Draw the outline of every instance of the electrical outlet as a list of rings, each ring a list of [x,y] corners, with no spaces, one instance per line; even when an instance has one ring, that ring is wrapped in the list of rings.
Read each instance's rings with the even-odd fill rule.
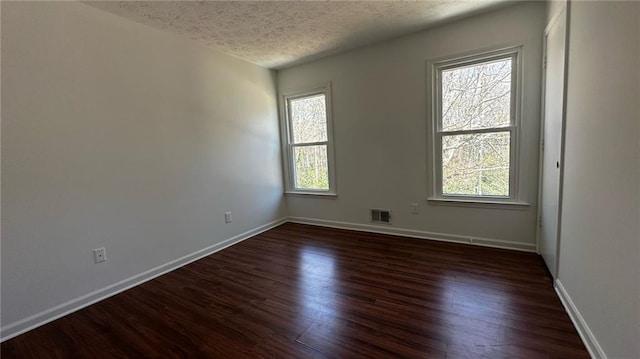
[[[230,212],[226,212],[225,215],[225,223],[231,223],[232,221],[232,213]]]
[[[412,203],[411,206],[411,213],[414,214],[418,214],[419,212],[419,204],[417,203]]]
[[[102,248],[94,249],[94,257],[95,263],[99,263],[107,261],[106,260],[106,251],[104,247]]]

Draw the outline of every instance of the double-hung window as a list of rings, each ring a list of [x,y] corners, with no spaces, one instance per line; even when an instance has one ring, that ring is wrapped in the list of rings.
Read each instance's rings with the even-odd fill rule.
[[[335,183],[333,159],[333,148],[332,137],[330,85],[302,92],[291,93],[283,95],[283,137],[284,141],[286,189],[287,193],[330,195],[335,195]]]
[[[517,146],[518,138],[520,69],[521,47],[507,49],[429,63],[430,74],[433,159],[433,184],[430,195],[432,199],[479,202],[515,202],[517,198]]]

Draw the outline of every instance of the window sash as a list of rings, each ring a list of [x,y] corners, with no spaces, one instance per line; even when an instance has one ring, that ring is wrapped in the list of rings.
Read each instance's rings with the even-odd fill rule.
[[[295,191],[310,192],[331,192],[331,177],[329,171],[327,174],[328,176],[327,181],[328,179],[329,188],[325,189],[317,188],[302,188],[297,186],[298,182],[297,180],[296,165],[296,159],[294,158],[295,152],[295,148],[309,147],[316,146],[324,146],[326,149],[327,157],[327,161],[328,171],[330,170],[329,157],[329,152],[328,140],[323,142],[308,143],[296,144],[290,144],[290,156],[292,177],[291,180],[292,187]]]
[[[305,93],[301,95],[293,96],[286,96],[286,116],[288,131],[288,144],[293,144],[297,145],[302,144],[329,142],[329,123],[328,125],[329,118],[327,98],[327,94],[325,90],[320,91]],[[300,99],[317,96],[318,95],[323,95],[325,98],[325,129],[327,137],[327,141],[307,142],[295,142],[294,133],[293,122],[290,116],[291,114],[291,102]]]
[[[448,70],[469,67],[498,60],[511,59],[512,63],[511,70],[511,87],[510,110],[510,126],[516,126],[517,116],[516,112],[517,108],[518,84],[518,70],[520,65],[518,62],[518,52],[511,53],[486,57],[480,57],[477,59],[465,61],[461,60],[454,62],[447,63],[447,65],[435,64],[436,74],[436,85],[435,89],[436,93],[436,132],[443,132],[442,95],[442,72]],[[487,130],[495,129],[501,127],[488,127]],[[480,129],[462,130],[465,131],[474,131]]]
[[[315,146],[324,145],[328,145],[328,141],[321,141],[319,142],[315,142],[297,143],[290,143],[289,145],[291,148],[296,147]]]
[[[516,126],[507,126],[503,127],[486,128],[471,130],[444,131],[437,132],[437,135],[443,136],[444,135],[454,135],[477,134],[488,133],[501,132],[505,132],[515,130]]]
[[[461,131],[439,132],[436,136],[436,146],[437,150],[436,161],[436,184],[438,191],[438,195],[443,198],[464,198],[475,199],[479,198],[498,199],[509,199],[514,198],[515,184],[515,180],[513,174],[515,170],[514,168],[515,153],[516,155],[514,138],[516,130],[516,127],[506,127],[506,128],[471,130]],[[444,167],[442,155],[443,150],[442,143],[443,136],[451,136],[473,134],[503,133],[505,132],[509,133],[510,140],[509,147],[509,196],[489,195],[478,195],[462,194],[444,193]]]

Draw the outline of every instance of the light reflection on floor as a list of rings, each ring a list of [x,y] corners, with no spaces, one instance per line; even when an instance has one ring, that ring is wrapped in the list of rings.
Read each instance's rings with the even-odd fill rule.
[[[337,322],[340,313],[338,303],[336,303],[337,295],[335,288],[335,284],[337,279],[336,262],[331,251],[322,248],[312,247],[305,247],[300,251],[299,278],[299,295],[302,311],[304,316],[311,319],[313,323],[310,327],[317,335],[323,337],[330,334],[335,334],[341,327]]]
[[[520,350],[516,342],[512,342],[510,333],[513,329],[509,324],[513,307],[511,293],[513,287],[494,278],[481,276],[453,270],[442,277],[442,284],[441,298],[447,309],[442,311],[440,327],[448,345],[456,350],[483,351],[489,352],[509,348],[516,351]],[[339,338],[341,334],[347,335],[348,331],[340,309],[342,295],[337,290],[340,279],[340,269],[332,251],[325,248],[309,246],[301,249],[299,253],[298,286],[301,314],[309,320],[309,325],[300,337],[302,342],[315,347],[322,346],[321,341],[325,338]]]
[[[444,277],[443,282],[444,288],[442,292],[443,298],[450,301],[450,309],[442,313],[446,314],[441,322],[446,329],[449,344],[462,344],[472,346],[484,346],[503,345],[508,343],[510,329],[504,325],[508,320],[511,304],[511,297],[508,286],[502,286],[493,281],[482,283],[472,276],[464,273],[454,273]],[[460,342],[460,338],[465,338],[464,342]]]

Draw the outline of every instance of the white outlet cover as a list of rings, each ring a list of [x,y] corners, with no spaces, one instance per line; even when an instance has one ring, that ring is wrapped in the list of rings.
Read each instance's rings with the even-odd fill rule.
[[[411,206],[411,213],[416,214],[420,213],[419,212],[419,204],[417,203],[412,203]]]
[[[99,249],[94,249],[94,259],[95,263],[99,263],[107,261],[106,260],[106,252],[105,248],[97,248]]]

